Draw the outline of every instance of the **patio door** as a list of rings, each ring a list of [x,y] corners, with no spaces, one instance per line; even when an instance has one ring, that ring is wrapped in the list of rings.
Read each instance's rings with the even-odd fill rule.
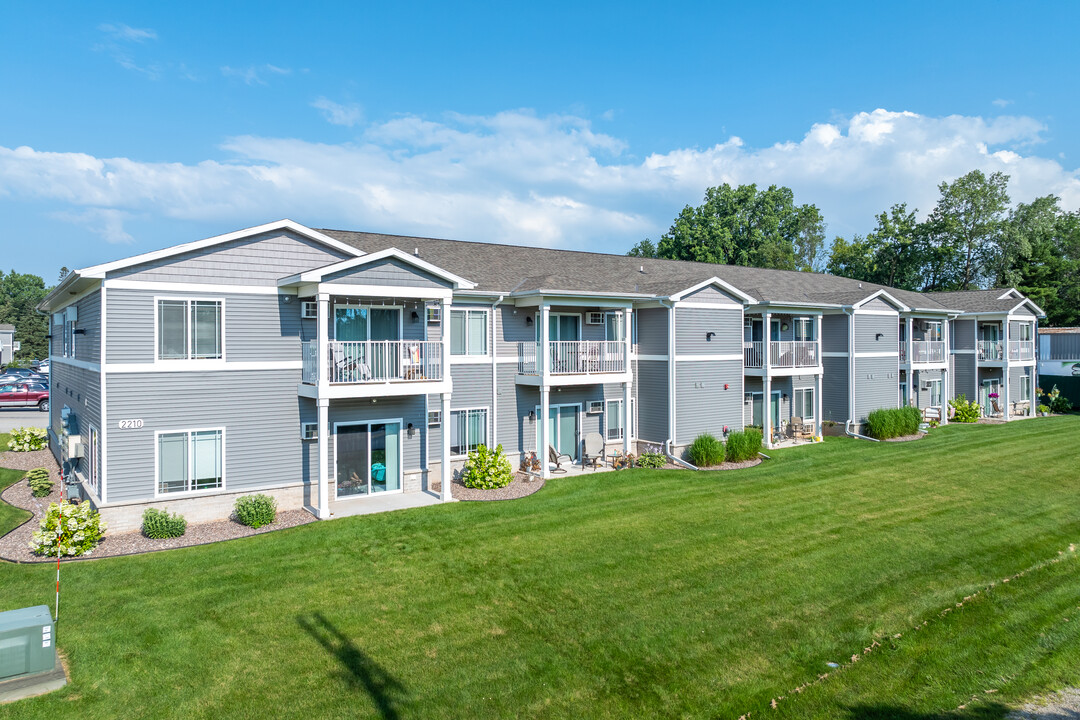
[[[401,491],[401,421],[390,422],[335,424],[335,449],[337,497],[360,496]]]
[[[551,361],[553,369],[557,372],[575,372],[580,366],[580,347],[569,343],[581,340],[581,315],[569,314],[549,314],[549,339],[551,351]]]
[[[1000,398],[993,398],[989,395],[996,394],[1000,395],[1000,381],[997,379],[984,379],[981,384],[980,391],[980,403],[982,407],[983,416],[990,417],[995,411],[993,407],[993,401],[998,400],[1000,406]]]
[[[770,410],[771,412],[771,426],[774,430],[780,427],[781,409],[781,391],[772,391],[771,396]]]
[[[400,361],[398,349],[391,343],[378,341],[395,341],[401,338],[401,309],[394,307],[380,307],[344,304],[334,304],[334,340],[348,344],[335,346],[333,360],[359,373],[359,379],[395,377],[398,369],[397,365]]]
[[[744,326],[744,342],[761,342],[763,339],[763,324],[761,318],[752,318],[748,317],[745,321]]]
[[[548,434],[549,442],[560,455],[565,454],[577,461],[579,457],[580,434],[579,419],[580,405],[558,405],[549,407],[548,426]],[[536,442],[539,446],[539,436]]]

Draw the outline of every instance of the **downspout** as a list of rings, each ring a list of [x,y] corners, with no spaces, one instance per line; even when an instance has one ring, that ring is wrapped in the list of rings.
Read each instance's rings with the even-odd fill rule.
[[[675,362],[675,322],[674,303],[666,304],[664,299],[659,299],[661,306],[668,308],[668,385],[669,395],[668,399],[669,405],[669,437],[664,444],[664,451],[666,456],[678,464],[682,464],[692,468],[697,469],[681,460],[674,457],[671,452],[671,447],[675,440],[676,432],[676,400],[675,383],[676,379]]]
[[[496,312],[497,307],[503,300],[505,295],[501,293],[492,305],[492,331],[491,345],[492,357],[492,389],[491,412],[491,428],[492,430],[489,442],[498,445],[496,434],[497,432],[497,377],[498,367],[497,336],[496,327],[497,323]]]

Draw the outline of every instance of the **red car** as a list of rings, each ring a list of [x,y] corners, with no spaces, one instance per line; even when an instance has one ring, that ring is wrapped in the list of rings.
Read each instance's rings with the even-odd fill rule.
[[[49,408],[49,386],[39,383],[15,383],[0,386],[0,408],[9,407],[28,407],[37,406],[42,412],[47,412]]]

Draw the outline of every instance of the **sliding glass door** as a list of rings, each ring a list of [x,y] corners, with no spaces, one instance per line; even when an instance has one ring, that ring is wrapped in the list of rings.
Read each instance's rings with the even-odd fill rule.
[[[395,421],[366,424],[340,424],[335,426],[337,497],[343,497],[401,491],[401,422]]]

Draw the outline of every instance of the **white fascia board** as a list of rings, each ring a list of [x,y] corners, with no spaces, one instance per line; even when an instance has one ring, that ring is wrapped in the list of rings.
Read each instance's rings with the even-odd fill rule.
[[[1002,294],[1002,295],[997,298],[998,300],[1009,299],[1019,299],[1025,297],[1015,288],[1011,287]]]
[[[898,307],[900,311],[909,311],[912,309],[904,303],[900,301],[884,289],[880,289],[865,298],[853,304],[852,307],[856,310],[860,309],[863,305],[875,299],[880,297],[885,299],[889,302]]]
[[[358,249],[288,219],[283,219],[274,222],[167,248],[85,268],[78,271],[83,277],[104,277],[107,272],[141,264],[184,253],[194,251],[224,243],[269,232],[287,230],[329,246],[353,256],[362,256],[364,253]]]
[[[449,300],[453,292],[448,288],[419,288],[408,286],[360,285],[341,283],[317,283],[315,295],[326,294],[350,297],[385,298],[401,298],[425,300]]]
[[[811,315],[822,315],[827,310],[838,310],[844,306],[837,304],[761,301],[763,302],[754,303],[747,309],[747,313],[768,311],[774,313],[801,313]]]
[[[1024,305],[1028,305],[1036,314],[1037,318],[1045,318],[1046,316],[1045,312],[1036,304],[1028,298],[1025,298],[1010,310],[1008,314],[1011,316],[1015,310]]]
[[[711,285],[714,285],[729,293],[734,295],[740,299],[746,304],[756,303],[756,299],[725,281],[715,276],[674,294],[670,295],[668,299],[672,301],[678,301],[687,295],[691,294]]]
[[[470,289],[475,288],[476,284],[432,264],[426,261],[395,248],[391,247],[372,253],[349,259],[283,278],[279,281],[278,285],[285,285],[297,283],[319,282],[327,275],[351,269],[389,258],[395,259],[417,268],[452,283],[456,289]]]
[[[97,289],[101,282],[96,278],[87,278],[76,271],[72,271],[50,292],[35,306],[36,310],[42,313],[50,313],[65,307],[87,295],[89,290]]]
[[[592,300],[599,299],[610,299],[618,301],[645,299],[653,299],[654,295],[642,293],[615,293],[596,291],[579,291],[548,289],[541,288],[518,293],[510,293],[510,297],[515,298],[542,297],[556,297],[560,299],[569,298],[583,298]]]

